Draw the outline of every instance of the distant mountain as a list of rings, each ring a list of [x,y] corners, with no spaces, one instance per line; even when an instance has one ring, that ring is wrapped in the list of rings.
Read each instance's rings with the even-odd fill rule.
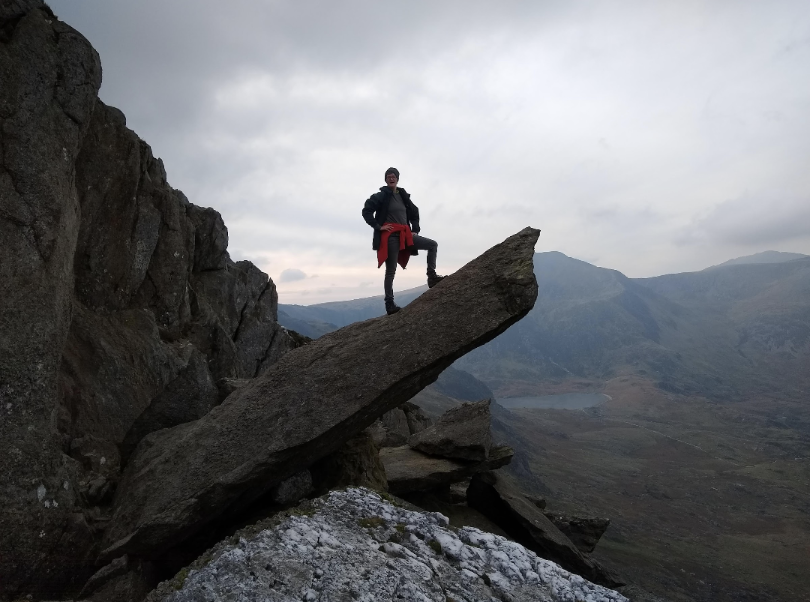
[[[289,304],[279,304],[278,308],[279,312],[278,321],[285,327],[314,338],[355,322],[385,315],[384,300],[383,295],[346,301],[320,303],[308,306]],[[397,303],[401,306],[406,305],[419,296],[428,289],[426,285],[396,293]]]
[[[810,257],[810,256],[798,253],[780,252],[770,250],[750,255],[732,259],[720,264],[706,268],[709,269],[714,269],[728,266],[750,264],[760,264],[781,263]]]
[[[518,394],[578,381],[604,381],[622,373],[634,373],[655,381],[660,388],[672,392],[732,399],[751,394],[780,392],[794,396],[810,385],[810,257],[786,258],[783,253],[768,252],[737,260],[707,270],[632,280],[617,271],[598,267],[555,252],[535,254],[535,271],[539,284],[538,300],[529,315],[495,340],[462,358],[454,365],[480,379],[499,393]],[[384,314],[381,297],[306,306],[279,305],[279,323],[298,330],[285,316],[311,326],[308,336],[317,336],[317,328],[337,327]],[[422,287],[398,294],[398,300],[403,306],[426,289]],[[763,262],[767,257],[787,259],[780,262]]]

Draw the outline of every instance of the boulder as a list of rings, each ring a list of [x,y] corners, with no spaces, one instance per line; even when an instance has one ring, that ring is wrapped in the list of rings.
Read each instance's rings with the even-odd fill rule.
[[[398,447],[406,444],[411,435],[420,432],[432,424],[432,419],[425,414],[418,406],[407,401],[399,407],[387,412],[370,427],[376,444],[379,448],[388,447]]]
[[[385,448],[380,451],[380,457],[384,465],[390,493],[397,495],[418,491],[427,491],[469,479],[472,475],[502,467],[510,462],[514,453],[512,449],[506,446],[493,447],[489,452],[487,460],[480,462],[468,462],[430,456],[406,446],[394,448]]]
[[[406,401],[401,407],[405,414],[408,427],[409,435],[414,435],[424,430],[432,425],[434,421],[417,405]]]
[[[496,523],[516,541],[537,553],[541,557],[554,561],[567,570],[580,575],[590,581],[611,587],[624,585],[619,579],[593,560],[585,556],[543,513],[538,507],[524,496],[504,475],[492,471],[474,475],[467,491],[467,504],[476,509]]]
[[[115,511],[105,538],[105,557],[111,558],[129,552],[147,556],[185,539],[225,512],[235,512],[268,491],[275,484],[337,450],[348,439],[434,381],[445,368],[467,352],[494,338],[529,312],[538,292],[533,270],[533,249],[540,232],[528,227],[484,253],[395,314],[353,324],[285,354],[275,365],[235,392],[200,420],[150,434],[142,441],[132,458],[116,493]]]
[[[397,447],[406,444],[410,435],[410,431],[406,414],[402,408],[397,407],[383,414],[379,420],[384,430],[385,435],[379,447]]]
[[[367,429],[354,436],[343,444],[339,449],[318,461],[309,469],[312,474],[315,492],[320,496],[331,489],[350,486],[363,486],[382,491],[388,490],[385,470],[379,455],[379,449]]]
[[[592,553],[596,545],[610,524],[610,518],[593,518],[570,516],[563,515],[556,513],[545,511],[544,513],[549,520],[576,545],[579,550],[586,553]]]
[[[486,461],[491,443],[489,399],[477,402],[466,403],[451,409],[441,416],[435,424],[414,435],[409,439],[408,444],[411,448],[431,455],[473,461]]]

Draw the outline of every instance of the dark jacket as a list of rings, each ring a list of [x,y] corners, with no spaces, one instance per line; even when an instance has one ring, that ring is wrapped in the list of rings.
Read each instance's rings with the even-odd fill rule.
[[[374,228],[374,233],[372,245],[373,251],[379,248],[381,234],[380,227],[385,223],[388,213],[388,209],[392,196],[391,190],[388,186],[380,187],[380,192],[373,194],[365,203],[362,212],[362,216],[367,223]],[[407,220],[413,233],[416,234],[420,231],[419,222],[419,213],[418,209],[412,202],[408,193],[403,188],[397,188],[405,205],[406,209]],[[417,254],[415,250],[410,254]]]

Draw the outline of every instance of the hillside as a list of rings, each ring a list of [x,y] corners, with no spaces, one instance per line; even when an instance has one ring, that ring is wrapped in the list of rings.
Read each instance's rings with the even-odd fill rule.
[[[614,270],[600,268],[555,252],[535,254],[535,272],[540,284],[539,299],[527,318],[487,345],[466,356],[457,366],[475,375],[502,394],[518,395],[552,391],[570,381],[600,381],[629,372],[654,381],[664,391],[686,394],[701,394],[717,399],[740,399],[754,392],[796,396],[810,383],[806,368],[810,359],[810,264],[809,258],[764,264],[760,255],[751,256],[758,261],[747,262],[745,257],[732,264],[702,271],[633,280]],[[309,306],[279,305],[279,322],[310,336],[320,336],[326,329],[382,315],[382,298],[371,298]],[[422,287],[399,295],[404,305],[422,292]]]

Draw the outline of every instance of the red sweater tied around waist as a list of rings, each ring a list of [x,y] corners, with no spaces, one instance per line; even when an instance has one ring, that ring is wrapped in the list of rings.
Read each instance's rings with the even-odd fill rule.
[[[391,231],[381,231],[381,238],[379,247],[377,252],[378,262],[378,268],[384,263],[388,257],[388,240],[390,236],[395,233],[400,233],[399,240],[400,243],[397,261],[402,268],[405,269],[411,254],[410,250],[414,245],[412,232],[408,225],[392,223],[387,223],[382,226],[392,226]]]

